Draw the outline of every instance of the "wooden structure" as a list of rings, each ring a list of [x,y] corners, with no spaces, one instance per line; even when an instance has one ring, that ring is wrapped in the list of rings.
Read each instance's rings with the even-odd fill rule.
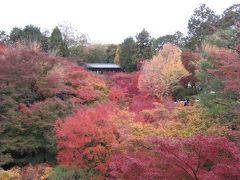
[[[90,70],[93,71],[98,72],[96,73],[111,72],[121,72],[123,71],[119,65],[110,63],[85,63],[85,67]]]

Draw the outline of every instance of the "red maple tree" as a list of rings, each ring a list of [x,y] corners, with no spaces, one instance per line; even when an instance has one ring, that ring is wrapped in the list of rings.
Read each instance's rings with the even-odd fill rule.
[[[221,49],[221,51],[213,52],[210,53],[210,55],[214,58],[213,60],[213,64],[215,67],[215,69],[209,69],[208,71],[209,73],[214,75],[214,76],[223,80],[225,88],[225,90],[232,90],[240,94],[240,82],[239,84],[240,76],[240,59],[239,55],[228,50]]]
[[[117,133],[116,128],[112,122],[108,118],[112,112],[114,114],[114,108],[109,104],[105,105],[100,105],[95,108],[91,108],[81,109],[71,116],[68,117],[63,120],[58,120],[55,126],[57,140],[58,152],[57,158],[60,164],[70,166],[75,166],[83,168],[94,168],[102,171],[106,170],[106,166],[104,165],[108,158],[109,157],[112,146],[117,143]]]
[[[223,137],[214,137],[199,135],[191,138],[180,139],[174,142],[167,139],[163,139],[158,137],[153,137],[148,141],[152,147],[147,153],[143,151],[133,152],[124,152],[113,155],[110,164],[110,174],[113,179],[116,178],[130,179],[134,176],[134,179],[196,179],[194,180],[203,179],[236,179],[240,178],[240,154],[239,150],[234,143]]]

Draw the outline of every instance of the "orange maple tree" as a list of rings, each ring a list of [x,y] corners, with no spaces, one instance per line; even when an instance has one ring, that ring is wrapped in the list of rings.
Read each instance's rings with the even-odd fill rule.
[[[104,164],[108,158],[110,154],[111,149],[117,142],[117,134],[116,127],[111,122],[108,117],[114,112],[114,108],[108,104],[106,105],[100,105],[95,108],[91,108],[81,109],[71,116],[68,117],[63,120],[59,119],[56,124],[55,127],[56,132],[58,149],[59,149],[57,157],[58,160],[61,165],[74,166],[85,168],[93,168],[104,172],[106,168]]]

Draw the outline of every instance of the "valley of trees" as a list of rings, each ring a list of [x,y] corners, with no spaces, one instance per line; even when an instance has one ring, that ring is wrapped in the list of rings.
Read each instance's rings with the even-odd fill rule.
[[[195,9],[188,23],[188,35],[178,32],[153,39],[145,28],[134,37],[128,37],[120,44],[97,44],[91,43],[87,35],[78,33],[69,25],[60,25],[55,27],[51,33],[47,31],[42,32],[40,28],[33,25],[28,25],[23,28],[14,27],[9,35],[4,31],[0,31],[0,179],[7,180],[42,180],[46,179],[53,180],[97,179],[152,180],[158,179],[201,180],[215,179],[220,180],[240,180],[240,4],[233,5],[226,9],[222,15],[218,15],[204,4]],[[125,72],[109,72],[98,74],[86,70],[83,66],[84,62],[107,63],[119,64]]]

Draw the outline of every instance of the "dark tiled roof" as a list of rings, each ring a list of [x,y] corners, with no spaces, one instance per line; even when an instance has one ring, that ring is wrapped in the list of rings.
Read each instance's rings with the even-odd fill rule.
[[[121,69],[121,67],[119,65],[110,63],[87,63],[85,64],[87,68],[97,68],[110,69],[114,68],[115,69]]]

